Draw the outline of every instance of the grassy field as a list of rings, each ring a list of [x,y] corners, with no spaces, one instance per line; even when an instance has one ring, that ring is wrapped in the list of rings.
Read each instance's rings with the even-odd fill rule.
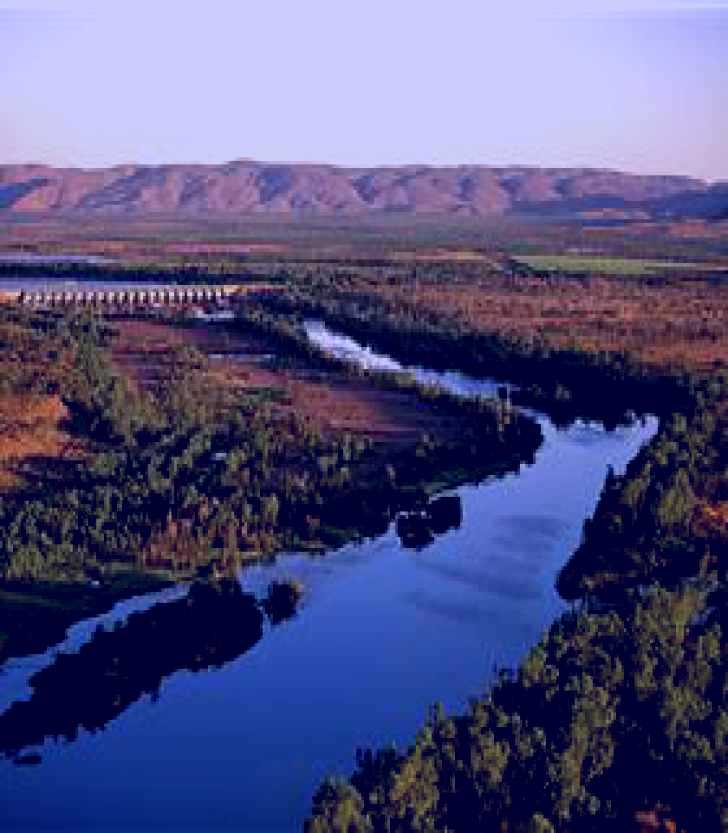
[[[721,264],[655,260],[604,256],[568,255],[530,255],[517,257],[516,261],[538,271],[591,273],[620,276],[644,276],[657,274],[666,270],[696,271],[701,272],[728,271],[728,266]]]
[[[394,213],[365,217],[338,217],[250,215],[233,218],[83,218],[8,218],[0,227],[0,253],[99,256],[126,263],[184,263],[223,260],[245,265],[283,261],[391,259],[395,262],[431,260],[460,262],[485,259],[499,251],[521,256],[578,252],[634,260],[716,262],[728,257],[728,220],[720,222],[631,223],[622,225],[601,225],[537,220],[533,218],[497,217],[488,218]]]

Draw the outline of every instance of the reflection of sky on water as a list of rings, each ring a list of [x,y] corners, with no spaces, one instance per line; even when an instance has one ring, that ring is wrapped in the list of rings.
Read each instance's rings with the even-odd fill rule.
[[[112,290],[118,292],[160,290],[175,286],[183,286],[170,282],[162,283],[140,282],[101,281],[65,279],[51,279],[40,277],[34,278],[11,279],[13,278],[0,279],[0,292],[37,291],[52,291],[56,292],[71,291],[107,291]]]
[[[99,265],[113,262],[112,258],[97,255],[55,254],[50,254],[46,255],[26,252],[0,252],[0,263],[37,264],[41,265],[54,264],[82,264]]]
[[[323,322],[316,320],[308,320],[304,324],[308,337],[322,349],[339,358],[359,365],[368,370],[391,372],[407,372],[416,378],[420,383],[438,385],[459,394],[468,395],[492,395],[501,383],[492,380],[476,379],[456,371],[438,371],[416,366],[403,365],[390,357],[377,352],[367,345],[362,345],[349,336],[332,331]]]

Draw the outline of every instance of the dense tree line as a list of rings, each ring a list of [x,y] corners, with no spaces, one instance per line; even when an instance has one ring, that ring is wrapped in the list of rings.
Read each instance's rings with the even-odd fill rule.
[[[665,420],[657,437],[630,463],[624,476],[608,475],[595,515],[586,522],[582,543],[560,574],[557,587],[564,597],[574,599],[584,597],[615,600],[623,596],[626,591],[658,582],[664,586],[675,587],[684,579],[694,577],[723,581],[728,567],[728,526],[722,527],[720,509],[728,497],[728,412],[723,398],[698,408],[690,415],[677,413]],[[724,387],[716,380],[711,386],[715,393]]]

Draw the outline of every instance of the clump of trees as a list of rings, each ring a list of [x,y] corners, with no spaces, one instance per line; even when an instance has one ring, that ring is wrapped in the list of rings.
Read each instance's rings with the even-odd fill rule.
[[[262,605],[271,622],[277,624],[293,616],[303,595],[303,586],[298,580],[275,580],[270,583],[267,593]]]
[[[688,577],[722,580],[728,563],[728,543],[719,528],[701,523],[705,507],[725,499],[728,485],[728,420],[724,402],[718,401],[709,406],[701,405],[689,416],[677,413],[664,420],[659,434],[630,464],[624,476],[618,477],[609,471],[595,515],[586,522],[582,543],[559,575],[558,588],[564,598],[575,599],[586,596],[602,599],[620,598],[630,589],[656,583],[672,588]],[[722,390],[722,386],[712,383],[715,390]]]

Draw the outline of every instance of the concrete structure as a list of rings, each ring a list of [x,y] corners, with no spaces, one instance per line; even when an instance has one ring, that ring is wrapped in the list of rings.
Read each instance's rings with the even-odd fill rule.
[[[158,307],[180,307],[204,304],[217,304],[237,294],[243,288],[236,286],[183,286],[175,285],[145,288],[140,286],[128,287],[121,285],[117,288],[85,290],[80,288],[69,290],[35,289],[5,294],[23,305],[41,309],[48,309],[58,307],[72,307],[85,308],[103,313],[119,313],[131,312]]]

